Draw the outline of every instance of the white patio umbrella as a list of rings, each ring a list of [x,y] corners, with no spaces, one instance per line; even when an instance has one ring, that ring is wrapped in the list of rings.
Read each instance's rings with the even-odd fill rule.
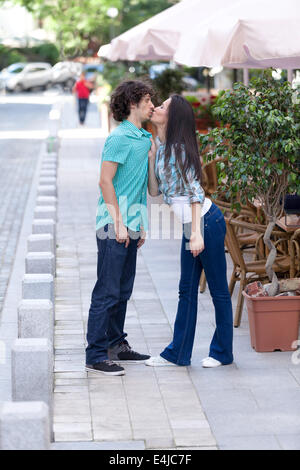
[[[172,60],[177,49],[181,36],[188,31],[198,31],[200,24],[205,20],[211,19],[215,15],[216,11],[224,9],[224,0],[212,0],[208,3],[207,0],[183,0],[169,8],[129,30],[112,40],[110,44],[101,47],[98,54],[99,55],[113,61],[120,60]],[[226,0],[226,5],[240,3],[241,0]]]
[[[220,65],[233,68],[265,68],[270,67],[291,69],[300,67],[300,0],[243,0],[219,12],[213,17],[200,24],[198,29],[189,29],[181,35],[174,56],[176,62],[190,66],[206,66],[211,67]]]

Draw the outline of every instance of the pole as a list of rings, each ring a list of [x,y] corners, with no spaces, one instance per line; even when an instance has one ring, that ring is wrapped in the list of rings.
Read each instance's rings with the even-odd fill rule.
[[[244,68],[243,71],[243,82],[245,86],[248,86],[249,84],[249,70],[246,68]]]
[[[293,69],[288,69],[287,72],[287,78],[290,83],[292,83],[293,77]]]

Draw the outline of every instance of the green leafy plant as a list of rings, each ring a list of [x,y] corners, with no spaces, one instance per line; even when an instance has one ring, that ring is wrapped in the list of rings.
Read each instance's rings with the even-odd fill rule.
[[[293,89],[288,82],[280,83],[272,78],[271,70],[266,70],[262,76],[251,80],[250,85],[246,86],[240,83],[235,84],[233,90],[221,91],[214,107],[214,113],[226,127],[215,128],[207,135],[199,135],[201,151],[207,150],[206,158],[210,160],[223,156],[227,163],[219,163],[219,177],[220,189],[238,210],[240,203],[245,204],[249,201],[256,201],[260,204],[268,222],[267,228],[264,236],[264,242],[270,251],[266,264],[266,271],[271,283],[268,292],[270,296],[278,293],[279,285],[277,277],[272,268],[276,255],[276,249],[271,240],[271,234],[277,220],[283,215],[284,198],[287,193],[300,193],[300,109]]]

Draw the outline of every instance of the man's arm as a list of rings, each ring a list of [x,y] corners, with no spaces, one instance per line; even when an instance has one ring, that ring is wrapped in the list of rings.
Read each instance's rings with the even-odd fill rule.
[[[116,238],[119,243],[125,243],[125,247],[127,248],[130,240],[127,229],[124,225],[121,213],[113,184],[113,179],[116,173],[118,166],[118,162],[104,161],[102,163],[100,180],[99,185],[101,189],[104,201],[105,201],[108,210],[114,222],[114,226],[116,235]]]

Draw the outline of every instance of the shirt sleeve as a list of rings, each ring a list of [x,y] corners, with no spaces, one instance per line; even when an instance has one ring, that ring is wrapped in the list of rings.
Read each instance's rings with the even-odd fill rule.
[[[124,164],[131,150],[131,145],[126,137],[127,136],[111,135],[107,138],[104,147],[102,157],[102,161],[107,161],[116,162],[122,164]]]
[[[190,203],[194,203],[198,202],[202,204],[204,203],[205,195],[205,193],[202,187],[199,182],[196,178],[195,175],[194,170],[190,169],[186,174],[187,183],[184,179],[183,182],[184,186],[185,186]]]

